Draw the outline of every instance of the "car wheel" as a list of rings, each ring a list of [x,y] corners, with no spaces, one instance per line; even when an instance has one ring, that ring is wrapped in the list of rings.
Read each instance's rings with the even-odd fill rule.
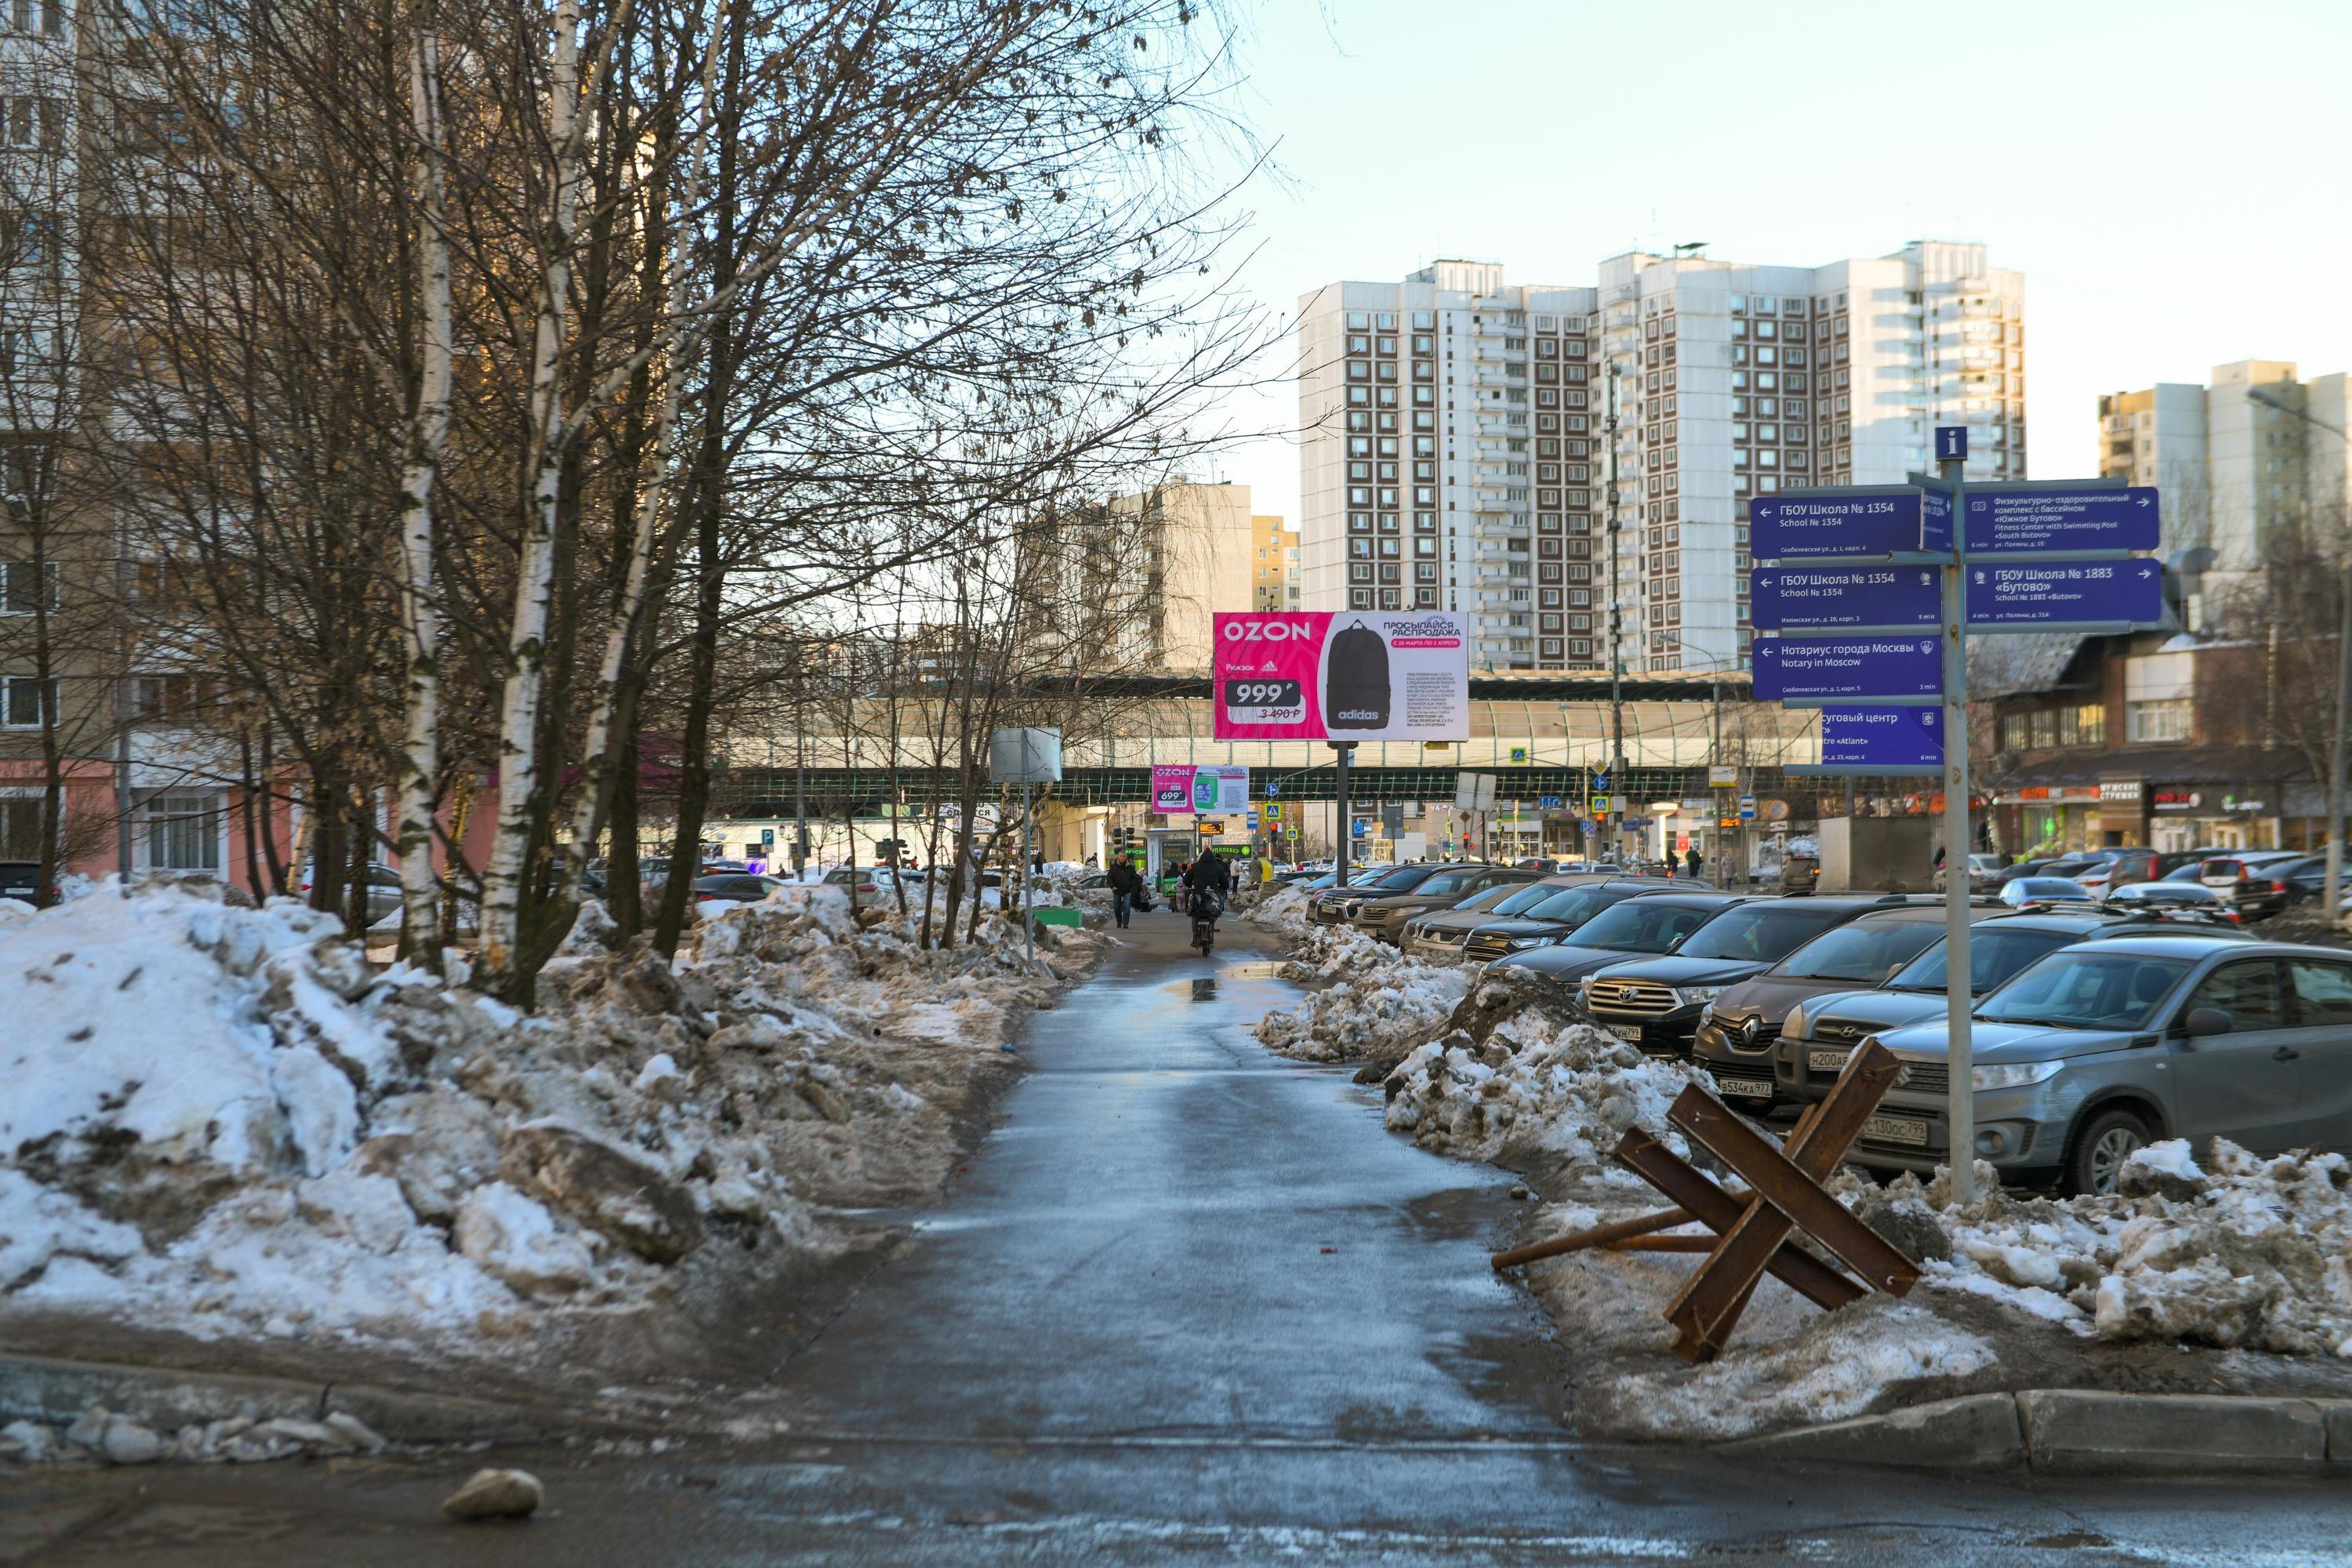
[[[2070,1194],[2108,1195],[2114,1194],[2122,1168],[2132,1154],[2150,1142],[2149,1128],[2138,1115],[2120,1109],[2095,1113],[2077,1133],[2066,1166],[2066,1186]]]

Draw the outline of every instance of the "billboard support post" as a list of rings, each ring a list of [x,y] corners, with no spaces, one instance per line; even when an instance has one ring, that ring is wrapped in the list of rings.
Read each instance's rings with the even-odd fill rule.
[[[1335,753],[1336,868],[1335,887],[1348,887],[1351,828],[1349,795],[1349,772],[1354,742],[1329,742]]]

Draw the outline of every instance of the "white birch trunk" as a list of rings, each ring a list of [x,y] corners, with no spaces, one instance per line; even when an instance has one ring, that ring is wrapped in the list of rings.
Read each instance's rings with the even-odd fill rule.
[[[421,351],[420,379],[402,482],[401,596],[407,668],[395,836],[403,891],[402,956],[426,956],[439,942],[437,885],[433,858],[440,699],[434,553],[436,488],[450,419],[454,349],[451,267],[446,231],[446,197],[437,34],[429,26],[419,29],[412,62],[412,114],[417,144],[414,178],[418,212],[417,255]]]
[[[531,826],[530,803],[541,782],[538,734],[545,679],[546,641],[551,619],[564,416],[561,380],[581,165],[579,115],[580,13],[578,0],[556,0],[550,76],[549,141],[552,154],[551,208],[543,240],[542,279],[535,332],[531,397],[534,482],[520,543],[517,581],[499,729],[499,809],[496,836],[484,877],[480,954],[485,980],[496,986],[512,975],[519,939],[520,905]]]
[[[602,828],[614,769],[614,726],[623,670],[643,616],[658,533],[662,502],[677,466],[684,356],[673,351],[663,369],[653,471],[638,504],[622,601],[608,632],[592,701],[590,725],[583,750],[585,773],[571,816],[564,880],[565,898],[576,900],[587,861]],[[715,104],[715,79],[725,24],[723,8],[707,46],[700,80],[702,96],[694,132],[681,158],[683,186],[672,231],[671,255],[662,280],[659,308],[667,315],[677,286],[689,275],[691,237],[700,198],[700,179]]]

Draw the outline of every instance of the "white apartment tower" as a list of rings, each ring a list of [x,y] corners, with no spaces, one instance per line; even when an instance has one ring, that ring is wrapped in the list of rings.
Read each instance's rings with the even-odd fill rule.
[[[1398,284],[1338,283],[1302,299],[1302,582],[1307,609],[1446,607],[1473,616],[1474,664],[1521,668],[1606,668],[1612,600],[1623,612],[1623,658],[1628,670],[1739,668],[1748,653],[1747,500],[1786,486],[1895,483],[1927,465],[1931,428],[1942,423],[1971,426],[1970,479],[2025,477],[2022,275],[1990,268],[1981,245],[1918,242],[1892,256],[1794,268],[1631,252],[1602,262],[1597,288],[1506,287],[1499,264],[1441,261]],[[1612,507],[1609,423],[1613,392],[1617,475]]]
[[[2336,434],[2352,416],[2352,383],[2343,372],[2300,381],[2294,362],[2244,360],[2213,367],[2209,386],[2175,383],[2099,397],[2101,475],[2158,487],[2162,493],[2163,548],[2168,558],[2209,549],[2207,588],[2234,591],[2253,584],[2280,545],[2306,526],[2330,537],[2342,527],[2352,489],[2352,445]]]

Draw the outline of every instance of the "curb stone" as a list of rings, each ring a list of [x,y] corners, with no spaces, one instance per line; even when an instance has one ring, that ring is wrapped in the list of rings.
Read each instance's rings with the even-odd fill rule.
[[[2317,1474],[2352,1472],[2352,1400],[2186,1394],[2141,1394],[2089,1390],[2045,1389],[1959,1397],[1889,1413],[1745,1438],[1715,1447],[1726,1457],[1986,1471],[2025,1466],[2039,1473],[2059,1475]]]
[[[101,1407],[163,1432],[231,1416],[317,1420],[336,1411],[353,1415],[392,1442],[425,1444],[525,1441],[585,1430],[635,1431],[638,1426],[460,1396],[269,1376],[189,1372],[173,1369],[0,1353],[0,1422],[21,1419],[64,1426],[92,1407]]]

